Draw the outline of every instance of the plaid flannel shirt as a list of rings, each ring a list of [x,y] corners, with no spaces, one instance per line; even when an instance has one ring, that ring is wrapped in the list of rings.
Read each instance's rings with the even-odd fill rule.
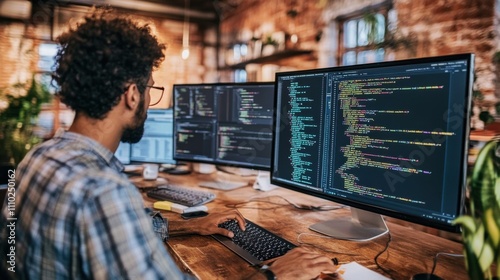
[[[5,261],[0,262],[0,271],[8,276],[18,279],[32,278],[43,279],[190,279],[191,277],[181,272],[155,233],[152,223],[152,219],[144,210],[142,196],[122,172],[123,166],[111,152],[97,142],[81,135],[60,130],[54,138],[33,149],[25,158],[16,171],[16,192],[14,213],[16,218],[15,235],[15,272],[7,271],[11,266]],[[12,249],[6,238],[12,233],[7,229],[9,213],[5,202],[0,219],[0,255],[6,256]],[[160,225],[157,230],[165,232],[166,224]]]

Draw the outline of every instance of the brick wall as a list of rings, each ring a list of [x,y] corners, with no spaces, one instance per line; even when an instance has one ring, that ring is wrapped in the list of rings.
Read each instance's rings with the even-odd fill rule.
[[[157,107],[169,107],[171,103],[171,92],[173,83],[188,83],[215,82],[218,76],[216,70],[217,65],[214,59],[215,55],[215,27],[200,27],[196,24],[190,24],[190,57],[186,60],[181,59],[183,23],[164,19],[130,15],[140,22],[147,22],[151,24],[155,34],[159,40],[167,45],[164,63],[152,74],[157,85],[166,87],[165,96]],[[38,22],[37,26],[27,25],[23,22],[3,21],[0,25],[0,88],[4,88],[18,82],[24,82],[30,79],[32,74],[37,71],[38,53],[38,45],[43,42],[51,39],[49,21]],[[52,38],[68,29],[68,23],[73,24],[89,10],[83,9],[67,11],[62,10],[57,19]],[[212,46],[206,46],[206,42],[212,42]]]
[[[34,68],[37,55],[33,52],[34,40],[30,39],[23,39],[23,34],[32,35],[32,30],[26,27],[21,23],[12,23],[5,25],[0,25],[0,74],[0,88],[19,82],[24,82],[31,78],[32,69]]]
[[[216,27],[202,27],[192,24],[190,28],[190,39],[191,55],[186,62],[180,58],[182,47],[182,23],[159,19],[135,16],[139,19],[152,22],[159,39],[168,45],[165,61],[154,75],[157,84],[167,87],[167,96],[159,106],[164,107],[170,104],[171,84],[225,81],[232,81],[232,71],[217,71],[217,65],[225,67],[225,47],[237,42],[248,40],[253,36],[263,36],[274,31],[284,31],[290,34],[297,34],[299,39],[295,47],[314,50],[312,54],[274,62],[276,69],[304,69],[337,65],[338,31],[336,17],[361,10],[366,7],[384,2],[384,0],[318,0],[314,1],[298,0],[272,1],[254,0],[244,1],[230,14],[224,16],[221,26],[222,49],[216,62]],[[390,59],[398,59],[466,52],[475,52],[476,58],[477,88],[490,99],[500,96],[499,81],[499,71],[491,59],[494,53],[500,49],[499,34],[499,0],[424,0],[420,1],[402,0],[392,0],[393,7],[396,12],[398,29],[401,35],[410,35],[417,39],[414,52],[402,50],[394,52]],[[16,82],[23,82],[31,77],[31,73],[36,70],[37,48],[41,38],[48,39],[48,24],[41,23],[35,28],[31,26],[25,27],[22,22],[0,22],[0,84],[0,88]],[[56,35],[64,27],[66,21],[62,20],[56,27]],[[295,11],[298,16],[290,17],[290,11]]]
[[[495,99],[495,95],[500,96],[498,69],[492,62],[493,53],[500,50],[499,37],[499,0],[424,0],[420,1],[404,0],[392,0],[393,8],[397,15],[398,34],[417,38],[414,51],[400,50],[394,52],[388,59],[399,59],[471,52],[476,54],[476,72],[477,76],[476,87],[489,99]],[[315,50],[312,56],[276,62],[280,67],[291,67],[301,69],[320,67],[335,66],[337,62],[338,28],[336,20],[338,16],[346,15],[383,2],[383,0],[356,0],[314,1],[300,0],[278,1],[254,0],[256,1],[244,1],[232,15],[223,20],[221,27],[223,38],[223,43],[228,44],[242,39],[242,34],[259,33],[266,28],[272,31],[295,31],[299,36],[300,48]],[[299,14],[293,20],[285,14],[292,8],[296,9]]]
[[[317,49],[318,42],[316,38],[326,24],[321,19],[321,6],[319,6],[317,1],[274,1],[256,0],[254,1],[243,1],[234,12],[223,19],[221,23],[221,40],[222,46],[228,46],[235,43],[249,41],[252,37],[264,40],[267,36],[275,31],[283,31],[289,34],[297,34],[299,41],[295,47],[303,49]],[[291,67],[301,69],[318,67],[318,58],[316,52],[312,55],[286,59],[275,63],[281,67]],[[288,14],[293,11],[297,11],[297,16],[293,17]],[[224,55],[224,47],[221,53],[222,58]]]
[[[497,48],[498,35],[495,24],[495,0],[441,1],[418,1],[400,0],[395,2],[395,8],[398,12],[398,18],[402,33],[413,33],[418,38],[417,53],[418,57],[440,55],[454,53],[473,52],[476,56],[476,85],[479,90],[490,98],[495,95],[496,67],[492,62],[492,58]]]

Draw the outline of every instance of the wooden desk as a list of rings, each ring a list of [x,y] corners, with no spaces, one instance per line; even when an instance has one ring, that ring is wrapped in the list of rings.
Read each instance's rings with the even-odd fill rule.
[[[375,265],[374,258],[385,246],[389,238],[387,234],[374,240],[365,242],[357,242],[333,239],[318,234],[308,229],[309,225],[341,215],[351,215],[348,209],[321,212],[296,209],[279,197],[283,197],[293,202],[314,205],[338,205],[329,201],[281,188],[266,192],[256,191],[250,185],[246,187],[226,192],[211,190],[217,194],[216,200],[207,204],[209,211],[229,210],[233,204],[238,204],[237,208],[246,218],[281,236],[297,245],[309,246],[329,257],[337,257],[341,263],[355,261],[377,272],[394,279],[409,279],[412,275],[431,271],[435,254],[440,252],[462,254],[462,244],[388,221],[387,222],[392,238],[388,251],[381,255],[378,260],[381,265],[390,272],[390,276]],[[256,271],[248,263],[229,250],[210,236],[188,235],[190,236],[170,237],[167,247],[176,260],[181,269],[194,275],[200,279],[240,279]],[[445,279],[467,279],[463,258],[440,256],[434,273]],[[218,173],[210,175],[186,175],[182,176],[162,175],[173,183],[180,183],[198,188],[196,181],[225,175]],[[178,213],[163,212],[164,216],[171,220],[181,219]],[[144,196],[146,206],[151,206],[154,200]],[[282,204],[278,205],[264,202],[251,202],[257,199]],[[144,186],[140,181],[136,184]]]

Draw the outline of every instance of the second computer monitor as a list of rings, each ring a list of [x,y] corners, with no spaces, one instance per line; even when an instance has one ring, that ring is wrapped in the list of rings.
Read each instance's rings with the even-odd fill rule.
[[[147,118],[144,125],[144,132],[143,136],[139,142],[131,145],[130,150],[130,161],[135,162],[143,162],[167,164],[176,164],[176,162],[173,158],[173,134],[173,109],[149,109]]]
[[[274,83],[270,82],[262,83],[230,83],[208,84],[190,84],[174,85],[173,91],[174,99],[174,158],[178,160],[210,163],[220,165],[242,167],[261,170],[270,170],[274,94]]]

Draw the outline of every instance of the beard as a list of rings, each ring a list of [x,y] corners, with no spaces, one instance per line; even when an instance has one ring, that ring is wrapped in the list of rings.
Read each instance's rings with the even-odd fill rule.
[[[123,133],[120,141],[125,143],[129,143],[133,144],[139,142],[143,135],[144,131],[144,127],[145,121],[147,117],[147,113],[145,113],[144,105],[145,99],[142,95],[138,108],[135,113],[134,122],[131,126],[125,129]]]

